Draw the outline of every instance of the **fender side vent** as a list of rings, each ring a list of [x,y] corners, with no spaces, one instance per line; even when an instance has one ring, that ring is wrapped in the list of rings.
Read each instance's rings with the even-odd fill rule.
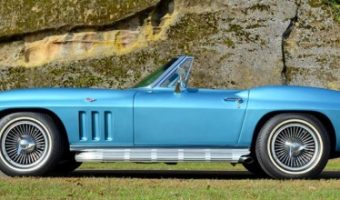
[[[112,141],[114,138],[114,118],[112,112],[108,111],[79,111],[78,117],[79,123],[78,121],[79,133],[79,140],[82,141]]]
[[[84,111],[80,111],[79,114],[79,138],[81,141],[85,141],[87,140],[86,133],[87,132],[86,127],[86,113]]]
[[[99,117],[99,113],[96,111],[92,111],[91,114],[92,135],[92,140],[97,141],[101,140],[100,139],[100,128]]]
[[[112,141],[113,139],[113,131],[114,121],[112,115],[112,113],[108,111],[107,111],[105,112],[104,113],[104,137],[106,141]]]

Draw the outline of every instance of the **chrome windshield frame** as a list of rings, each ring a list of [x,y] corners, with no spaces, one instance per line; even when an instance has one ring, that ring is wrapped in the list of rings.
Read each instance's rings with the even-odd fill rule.
[[[189,78],[192,66],[192,63],[194,58],[190,56],[179,56],[179,57],[164,73],[151,84],[148,86],[146,87],[151,88],[156,88],[161,87],[162,83],[165,81],[176,72],[179,66],[180,66],[189,59],[191,59],[192,60],[190,66],[186,79],[187,81]]]

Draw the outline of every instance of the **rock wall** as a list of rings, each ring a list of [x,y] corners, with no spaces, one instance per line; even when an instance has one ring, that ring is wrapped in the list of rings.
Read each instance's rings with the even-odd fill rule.
[[[0,15],[0,90],[25,87],[90,87],[123,88],[130,87],[170,58],[182,54],[195,55],[195,63],[191,80],[189,84],[194,87],[231,88],[245,88],[268,84],[288,84],[309,85],[336,89],[340,89],[340,24],[337,20],[338,12],[325,0],[284,0],[280,1],[216,0],[140,0],[136,1],[114,0],[103,1],[99,0],[86,1],[74,0],[47,0],[37,1],[27,0],[9,1],[1,0]]]
[[[333,9],[322,1],[314,0],[301,2],[295,19],[292,24],[290,35],[286,38],[284,48],[286,72],[287,83],[297,85],[309,85],[336,89],[340,90],[340,21],[333,20],[335,16],[339,17],[340,8],[338,6],[338,11],[337,15]]]

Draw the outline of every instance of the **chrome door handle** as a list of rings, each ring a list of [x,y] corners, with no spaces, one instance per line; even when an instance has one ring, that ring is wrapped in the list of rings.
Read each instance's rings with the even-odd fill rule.
[[[223,99],[225,100],[223,101],[230,102],[236,102],[240,104],[244,102],[244,100],[242,98],[238,97],[228,97]]]

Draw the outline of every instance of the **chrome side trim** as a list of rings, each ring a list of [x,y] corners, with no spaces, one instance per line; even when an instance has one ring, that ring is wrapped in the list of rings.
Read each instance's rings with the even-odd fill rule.
[[[169,148],[136,148],[126,149],[116,148],[114,149],[86,149],[80,150],[76,153],[75,157],[76,161],[81,162],[115,162],[119,161],[136,162],[177,162],[208,161],[206,162],[215,161],[226,161],[236,163],[243,161],[242,157],[247,157],[250,153],[250,149],[211,149],[185,148],[181,149]]]

